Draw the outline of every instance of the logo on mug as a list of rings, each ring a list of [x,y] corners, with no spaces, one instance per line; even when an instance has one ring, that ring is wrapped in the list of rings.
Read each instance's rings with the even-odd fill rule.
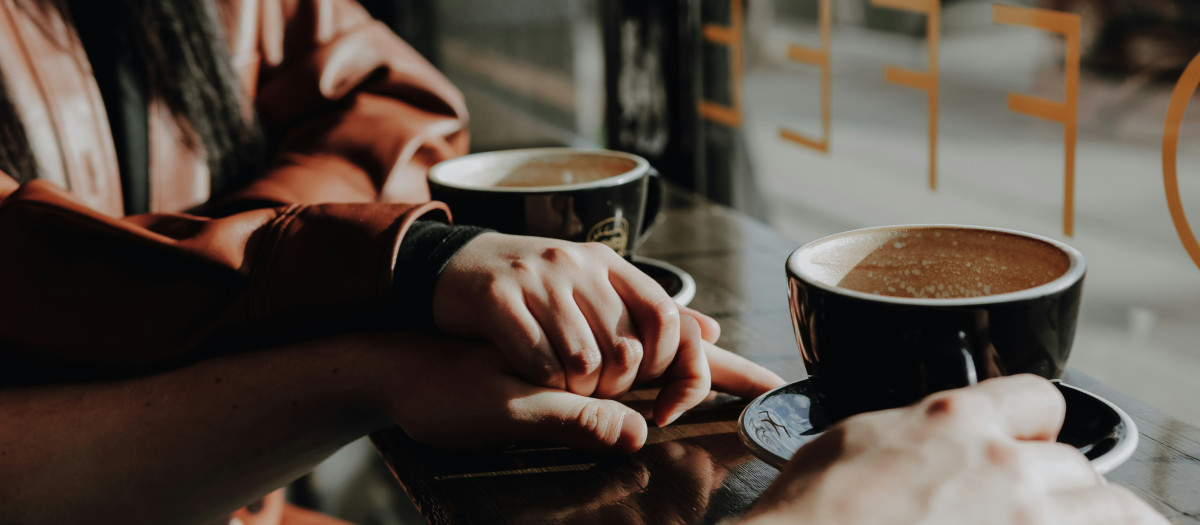
[[[623,217],[611,217],[600,222],[593,226],[589,231],[586,238],[587,242],[598,242],[609,246],[620,255],[625,256],[629,238],[629,221]]]

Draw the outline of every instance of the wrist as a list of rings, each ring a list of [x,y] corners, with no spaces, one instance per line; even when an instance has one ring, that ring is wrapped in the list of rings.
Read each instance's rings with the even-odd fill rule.
[[[400,326],[432,331],[437,328],[432,310],[435,294],[435,287],[448,264],[469,242],[488,230],[467,226],[454,226],[433,220],[418,220],[409,229],[399,247],[393,274],[393,301],[400,315]]]
[[[378,334],[351,333],[299,343],[295,355],[299,358],[292,361],[294,370],[284,369],[286,362],[266,372],[277,387],[288,391],[276,399],[299,418],[325,427],[351,440],[391,425],[391,421],[381,401],[381,371],[386,369],[383,352],[378,351]],[[396,351],[394,346],[388,350]]]
[[[342,361],[347,365],[335,379],[336,385],[330,385],[341,393],[334,395],[341,419],[340,423],[360,435],[396,426],[392,408],[393,400],[406,383],[397,374],[410,368],[399,362],[406,352],[402,340],[394,334],[376,333],[346,334],[338,338],[336,345]]]
[[[337,348],[341,360],[348,365],[349,373],[337,378],[338,384],[333,387],[342,390],[337,403],[345,417],[344,422],[364,434],[400,425],[410,418],[412,410],[430,403],[428,397],[438,387],[427,384],[439,365],[430,361],[430,352],[439,353],[444,350],[445,340],[417,331],[363,333],[349,334],[333,338],[333,346]]]

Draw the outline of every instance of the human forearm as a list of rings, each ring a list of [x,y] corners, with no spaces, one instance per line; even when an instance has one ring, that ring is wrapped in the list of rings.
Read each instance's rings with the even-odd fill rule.
[[[0,286],[6,296],[0,306],[0,353],[19,348],[27,357],[49,364],[121,369],[158,364],[195,354],[213,337],[226,337],[249,329],[255,332],[277,330],[354,311],[356,320],[390,312],[394,254],[410,223],[427,214],[444,217],[444,208],[437,204],[320,204],[256,210],[218,219],[182,214],[149,214],[115,218],[93,210],[63,189],[36,179],[0,200]]]
[[[81,523],[85,522],[168,523],[208,523],[301,475],[325,457],[353,439],[386,424],[373,407],[367,374],[376,367],[368,362],[376,356],[348,337],[223,357],[154,376],[124,381],[2,390],[0,400],[0,515],[6,523]]]
[[[643,445],[648,427],[640,414],[617,401],[584,397],[531,384],[514,375],[495,349],[482,344],[410,332],[345,335],[293,346],[220,357],[161,375],[118,382],[0,390],[0,521],[7,523],[204,523],[212,521],[302,474],[342,444],[373,430],[397,423],[416,440],[438,446],[476,447],[539,440],[600,452],[632,452]],[[761,367],[713,346],[704,351],[714,388],[752,398],[779,384],[779,378]],[[671,367],[660,379],[669,382],[688,372]]]

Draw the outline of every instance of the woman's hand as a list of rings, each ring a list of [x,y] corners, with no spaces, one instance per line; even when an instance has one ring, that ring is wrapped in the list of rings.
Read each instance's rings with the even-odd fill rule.
[[[359,334],[350,343],[374,353],[365,367],[372,371],[371,383],[390,421],[401,426],[411,438],[429,445],[476,448],[526,441],[548,442],[594,452],[629,453],[642,448],[649,430],[643,415],[618,401],[585,397],[558,389],[535,385],[515,375],[508,363],[490,345],[413,333]],[[783,381],[768,370],[737,355],[702,342],[703,348],[690,346],[695,338],[685,338],[679,353],[697,355],[705,362],[706,386],[710,377],[714,389],[751,399],[779,385]],[[710,390],[690,392],[694,379],[674,363],[655,382],[664,386],[654,409],[657,417],[663,403],[682,391],[706,397]]]
[[[836,523],[841,525],[892,524],[956,525],[966,523],[989,525],[1014,524],[1165,525],[1167,520],[1121,486],[1108,484],[1073,447],[1053,442],[1063,422],[1065,403],[1055,387],[1046,380],[1028,375],[993,379],[968,388],[934,394],[914,406],[852,417],[800,449],[747,516],[747,522],[759,525],[781,523]]]
[[[660,285],[602,243],[582,244],[544,238],[486,233],[469,242],[448,264],[434,290],[433,315],[438,327],[451,335],[483,339],[495,345],[521,376],[536,384],[586,396],[614,398],[628,391],[635,381],[658,377],[674,366],[691,379],[689,392],[654,418],[663,425],[704,397],[693,393],[709,391],[707,366],[700,341],[716,342],[720,326],[709,317],[676,304]]]

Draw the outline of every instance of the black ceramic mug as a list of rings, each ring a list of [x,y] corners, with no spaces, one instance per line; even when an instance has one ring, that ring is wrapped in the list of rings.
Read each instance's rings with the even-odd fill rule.
[[[838,234],[811,242],[794,251],[787,260],[789,303],[798,344],[815,395],[827,417],[835,421],[861,412],[906,406],[933,392],[968,385],[987,378],[1018,373],[1033,373],[1050,379],[1062,376],[1069,355],[1081,299],[1085,260],[1075,248],[1048,238],[1004,229],[951,225],[908,225],[871,228]]]
[[[569,148],[535,148],[473,154],[439,163],[429,170],[428,179],[432,197],[449,204],[456,223],[489,227],[503,233],[548,237],[579,242],[602,242],[627,259],[646,237],[661,207],[662,195],[660,179],[644,158],[616,151]]]

